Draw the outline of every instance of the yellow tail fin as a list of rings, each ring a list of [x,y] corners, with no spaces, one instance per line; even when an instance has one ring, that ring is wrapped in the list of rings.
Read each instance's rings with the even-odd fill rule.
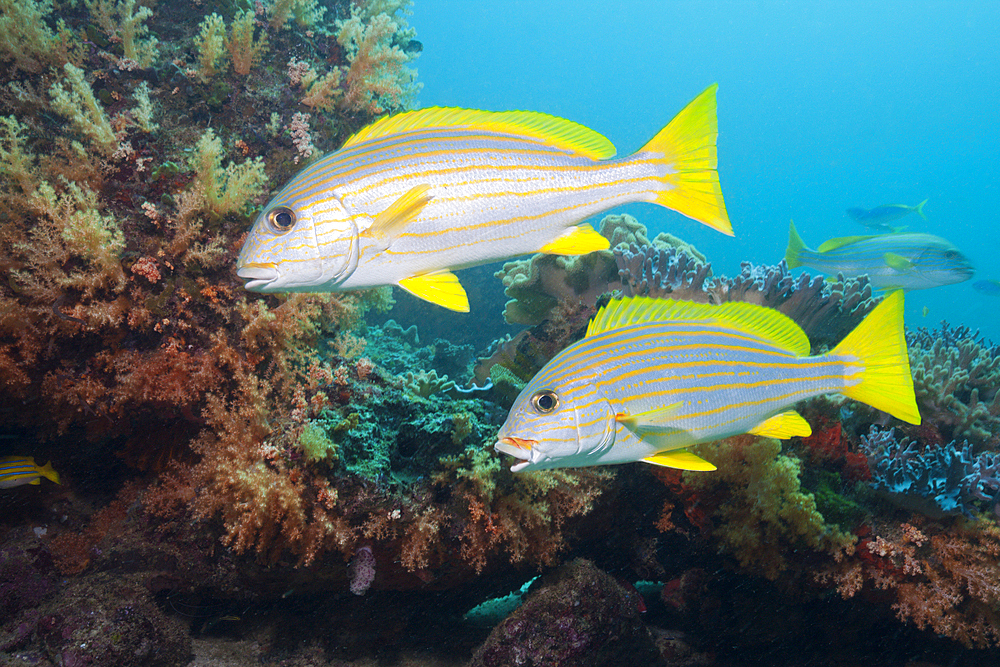
[[[841,391],[850,398],[862,402],[912,424],[921,424],[921,419],[916,403],[903,327],[904,298],[901,289],[891,293],[842,341],[832,350],[831,355],[852,356],[858,359],[863,367],[860,382]]]
[[[53,482],[57,484],[61,484],[59,475],[52,467],[50,461],[43,466],[37,470],[41,475],[47,478]]]
[[[726,210],[718,177],[716,140],[718,133],[716,106],[717,84],[713,84],[690,103],[640,151],[662,154],[662,161],[670,168],[665,180],[671,188],[657,195],[656,203],[696,220],[730,236],[734,235]]]
[[[790,221],[789,234],[789,240],[785,255],[785,260],[788,268],[793,269],[802,266],[800,258],[801,252],[808,248],[797,232],[793,221]]]

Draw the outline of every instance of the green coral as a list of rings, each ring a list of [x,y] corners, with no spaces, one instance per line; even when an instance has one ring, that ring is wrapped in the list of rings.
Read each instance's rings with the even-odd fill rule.
[[[817,509],[826,521],[831,524],[835,524],[841,529],[848,532],[853,531],[867,516],[866,510],[856,502],[839,491],[844,486],[840,473],[812,468],[804,472],[802,476],[802,485],[814,495]]]
[[[796,552],[804,548],[836,555],[852,546],[856,538],[836,525],[827,523],[818,508],[815,495],[802,490],[799,478],[801,467],[799,459],[781,454],[781,443],[777,440],[752,436],[738,436],[714,443],[703,443],[690,448],[697,455],[716,464],[719,470],[712,472],[684,472],[684,483],[699,491],[702,498],[719,498],[711,511],[715,524],[711,535],[719,542],[721,550],[734,556],[744,568],[774,581],[791,568],[790,559]]]
[[[217,216],[244,212],[251,200],[263,194],[268,180],[263,159],[259,157],[239,164],[230,161],[223,169],[223,155],[222,142],[209,127],[196,144],[194,155],[189,160],[190,167],[195,171],[197,183],[201,186],[206,207],[208,211]]]
[[[76,131],[89,138],[95,147],[106,156],[112,155],[119,145],[107,115],[104,109],[97,100],[91,87],[85,78],[83,70],[67,62],[63,68],[66,75],[65,80],[52,85],[49,91],[52,101],[52,107],[58,113],[68,118]]]
[[[327,435],[321,425],[314,422],[310,422],[305,425],[297,441],[297,446],[303,453],[308,462],[330,461],[338,458],[338,447]]]

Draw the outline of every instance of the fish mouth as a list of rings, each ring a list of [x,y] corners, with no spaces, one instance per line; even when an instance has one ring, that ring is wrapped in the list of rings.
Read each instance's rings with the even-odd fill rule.
[[[248,263],[238,267],[237,272],[237,276],[248,281],[244,286],[246,290],[255,291],[275,281],[280,275],[275,265],[271,264]]]
[[[499,452],[504,453],[519,459],[523,459],[523,462],[516,464],[509,469],[516,473],[527,467],[532,461],[533,447],[537,445],[537,441],[512,437],[503,437],[495,444],[494,449]]]

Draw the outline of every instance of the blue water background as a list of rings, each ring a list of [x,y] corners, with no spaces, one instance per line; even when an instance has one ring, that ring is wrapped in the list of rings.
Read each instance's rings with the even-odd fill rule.
[[[582,123],[608,136],[622,155],[637,150],[709,83],[718,82],[719,168],[724,195],[737,237],[733,240],[676,214],[651,205],[623,207],[656,233],[667,230],[689,241],[710,257],[716,272],[734,275],[743,259],[760,264],[775,264],[784,256],[790,218],[812,248],[830,237],[869,233],[844,214],[848,207],[928,201],[925,222],[914,214],[897,223],[948,238],[972,259],[978,274],[966,283],[910,293],[907,298],[907,324],[935,327],[941,319],[975,328],[1000,343],[1000,299],[974,291],[975,280],[1000,279],[1000,232],[996,229],[1000,207],[1000,92],[1000,1],[675,2],[646,0],[617,3],[603,1],[417,0],[411,20],[426,48],[418,61],[421,105],[544,111]]]

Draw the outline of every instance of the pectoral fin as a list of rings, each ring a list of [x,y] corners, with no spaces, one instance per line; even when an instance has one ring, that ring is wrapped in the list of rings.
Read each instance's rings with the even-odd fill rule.
[[[671,423],[684,403],[680,401],[666,406],[642,413],[631,415],[623,413],[616,415],[616,420],[630,430],[642,437],[648,434],[662,433],[677,430],[677,426]]]
[[[399,281],[399,286],[419,298],[454,311],[463,312],[469,312],[469,304],[467,295],[456,276],[448,271],[439,272],[410,277]]]
[[[610,244],[609,240],[597,232],[589,225],[585,224],[569,227],[564,233],[554,240],[542,247],[539,252],[547,254],[572,255],[580,255],[609,248]]]
[[[426,184],[421,184],[410,189],[379,214],[370,227],[360,235],[378,240],[385,249],[421,211],[431,198],[428,194],[430,186]]]
[[[661,453],[642,459],[642,461],[655,465],[685,470],[698,471],[713,471],[717,469],[713,464],[699,457],[685,449],[680,449]]]
[[[886,265],[895,270],[901,272],[910,270],[913,266],[913,262],[906,258],[895,253],[887,252],[882,256]]]
[[[772,416],[749,431],[750,434],[780,439],[787,439],[794,436],[808,437],[812,433],[811,428],[807,421],[794,410]]]

